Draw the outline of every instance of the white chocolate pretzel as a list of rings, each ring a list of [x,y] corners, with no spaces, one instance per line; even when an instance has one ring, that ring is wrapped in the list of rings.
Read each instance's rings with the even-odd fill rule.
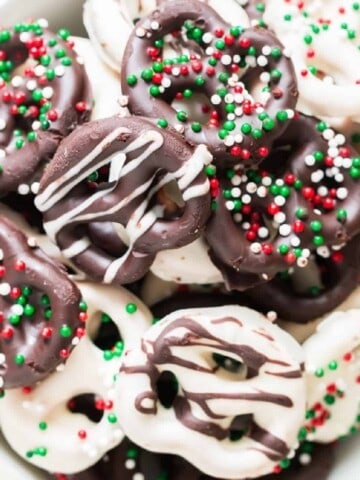
[[[31,390],[21,389],[6,391],[5,395],[0,401],[0,422],[4,435],[14,451],[33,464],[52,472],[74,473],[85,469],[96,462],[110,449],[122,441],[123,433],[112,404],[114,392],[114,379],[122,361],[122,351],[116,346],[107,353],[95,346],[92,340],[92,331],[102,312],[106,312],[115,323],[127,348],[135,348],[139,346],[141,336],[151,323],[152,316],[146,307],[135,296],[123,289],[88,283],[79,283],[83,297],[88,303],[88,316],[86,332],[70,356],[64,368],[56,372]],[[68,402],[75,397],[91,393],[104,403],[105,409],[101,419],[97,424],[83,414],[70,412]]]
[[[120,422],[126,434],[135,442],[147,449],[181,455],[205,473],[222,478],[252,478],[271,472],[279,460],[287,456],[297,445],[297,433],[303,421],[305,404],[305,384],[301,371],[302,355],[301,348],[293,338],[255,311],[240,306],[227,306],[211,308],[179,310],[169,315],[149,329],[143,337],[141,348],[127,349],[116,389],[116,402]],[[161,372],[172,371],[178,382],[178,391],[170,408],[165,408],[160,401],[157,385]],[[243,436],[236,442],[232,437],[233,431],[244,429]],[[243,428],[235,426],[240,417],[248,420]]]
[[[307,385],[307,401],[310,412],[307,427],[310,432],[309,438],[318,442],[331,442],[336,440],[340,437],[349,434],[352,427],[356,427],[356,420],[360,410],[360,309],[354,309],[343,312],[338,311],[328,316],[318,327],[316,333],[305,342],[303,346],[305,354]]]
[[[74,44],[74,48],[77,53],[83,62],[87,74],[89,78],[94,99],[94,104],[91,115],[91,120],[95,120],[109,117],[116,114],[120,114],[125,115],[129,113],[126,107],[121,105],[122,99],[120,76],[100,60],[90,40],[79,37],[72,37]]]

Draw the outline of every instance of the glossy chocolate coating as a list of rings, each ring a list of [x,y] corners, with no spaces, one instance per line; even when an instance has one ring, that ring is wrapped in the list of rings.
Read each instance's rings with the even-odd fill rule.
[[[279,194],[273,192],[268,188],[263,196],[258,195],[258,184],[248,205],[252,212],[239,223],[234,222],[233,212],[228,208],[227,199],[224,192],[233,188],[232,182],[224,172],[218,172],[221,192],[217,198],[218,206],[208,223],[205,234],[210,247],[210,257],[222,274],[229,289],[244,290],[273,278],[277,272],[285,270],[297,260],[295,255],[289,262],[288,255],[280,253],[280,248],[285,245],[291,253],[294,241],[299,248],[315,251],[318,246],[339,247],[356,235],[360,228],[360,192],[358,180],[351,176],[352,170],[346,162],[353,162],[358,154],[347,144],[338,148],[340,161],[345,163],[337,168],[338,176],[334,174],[332,169],[335,159],[327,155],[329,145],[317,128],[318,120],[298,114],[290,124],[284,135],[275,142],[275,146],[269,157],[264,161],[256,175],[272,177],[279,180],[281,185],[285,184],[284,179],[292,177],[291,182],[286,186],[287,190],[284,204],[277,205]],[[254,214],[258,217],[255,222],[262,227],[266,226],[270,232],[266,240],[255,236],[255,240],[247,239],[248,231],[241,226],[245,220],[251,222]],[[281,224],[273,226],[274,215],[268,212],[271,205],[283,214],[289,230],[284,235]],[[247,193],[246,187],[253,181],[249,176],[246,184],[239,185],[243,189],[240,194]],[[271,253],[265,253],[264,244],[271,244]],[[311,166],[308,162],[308,158],[315,155],[317,159]],[[255,241],[259,246],[259,251],[255,252],[252,248]],[[325,190],[325,196],[316,193]],[[344,212],[344,217],[339,217],[339,213]]]
[[[162,130],[147,120],[133,116],[123,118],[116,116],[111,118],[89,123],[79,128],[64,140],[41,180],[40,189],[36,202],[39,209],[44,212],[44,227],[55,239],[60,249],[69,251],[75,246],[74,254],[68,255],[76,265],[94,279],[112,283],[131,283],[142,277],[149,268],[158,250],[180,247],[192,241],[199,236],[210,214],[210,200],[208,180],[204,172],[204,161],[209,161],[210,155],[205,147],[192,148],[177,134]],[[184,204],[178,215],[170,219],[162,215],[165,208],[156,196],[162,186],[176,181],[183,196]],[[118,241],[113,239],[115,223],[123,227],[130,236],[130,248],[125,245],[126,241],[117,233]],[[88,182],[88,176],[99,169],[108,168],[107,173],[97,182]],[[110,234],[109,241],[105,240],[100,227],[102,223]],[[118,265],[109,281],[107,274],[112,267]],[[75,247],[82,241],[84,247]]]
[[[92,102],[92,97],[88,80],[84,67],[78,60],[76,54],[68,43],[55,34],[45,29],[41,29],[42,34],[35,33],[34,24],[25,24],[22,32],[11,32],[11,38],[1,44],[7,60],[11,60],[15,68],[28,68],[32,73],[17,74],[17,79],[21,74],[23,80],[19,86],[10,82],[2,87],[2,96],[0,100],[0,117],[6,124],[0,135],[0,148],[5,154],[0,160],[1,171],[0,176],[0,195],[12,191],[16,191],[19,185],[39,180],[43,168],[55,152],[62,138],[69,134],[77,125],[89,119]],[[46,103],[50,105],[41,125],[39,121],[39,110],[46,97],[37,98],[34,94],[46,91],[47,86],[49,98]],[[25,139],[24,146],[16,147],[14,133],[18,129],[22,132]],[[19,102],[26,110],[25,114],[15,113],[10,110],[19,107]],[[36,140],[26,140],[26,134],[36,132]],[[83,103],[83,108],[76,109],[77,103]],[[5,102],[6,95],[11,98]],[[16,99],[23,97],[21,102]],[[39,127],[33,127],[37,122]]]
[[[69,353],[73,347],[76,328],[80,326],[79,313],[80,292],[77,287],[68,277],[63,267],[45,255],[39,248],[30,246],[25,236],[5,216],[0,216],[0,250],[3,255],[0,265],[2,294],[0,298],[0,314],[2,319],[0,331],[0,350],[5,356],[5,360],[0,367],[0,373],[4,380],[4,388],[28,386],[48,376],[64,360],[61,351]],[[19,361],[19,355],[23,356],[23,361]],[[25,288],[31,292],[25,293]]]
[[[211,33],[222,31],[229,32],[231,28],[210,6],[203,2],[190,0],[172,1],[162,3],[148,16],[139,21],[129,39],[124,54],[122,66],[122,89],[129,98],[129,108],[133,114],[156,118],[166,119],[171,126],[184,133],[186,139],[194,144],[203,143],[208,146],[217,165],[232,165],[240,162],[245,166],[254,165],[263,160],[264,155],[259,153],[259,147],[270,147],[275,139],[282,134],[288,122],[276,121],[276,113],[281,110],[294,108],[297,100],[297,89],[294,69],[289,59],[282,54],[283,46],[273,34],[265,29],[255,28],[246,29],[219,53],[240,59],[246,57],[250,46],[260,53],[265,46],[280,52],[278,57],[267,56],[266,66],[250,68],[245,74],[241,70],[243,66],[239,67],[237,83],[225,85],[231,95],[237,93],[236,86],[241,81],[249,91],[257,81],[262,71],[280,71],[280,79],[271,79],[269,84],[270,96],[264,106],[266,112],[275,122],[275,128],[264,129],[260,140],[251,135],[244,135],[240,148],[251,153],[250,158],[240,158],[219,137],[219,131],[227,118],[226,104],[222,102],[210,106],[217,111],[219,124],[203,125],[200,133],[192,128],[191,120],[179,121],[176,110],[171,105],[177,93],[189,89],[204,94],[211,101],[212,96],[224,85],[219,80],[219,75],[232,76],[230,65],[217,61],[215,73],[207,74],[206,67],[209,57],[206,52],[209,45],[202,40],[196,41],[192,39],[185,41],[181,34],[171,44],[178,42],[180,50],[187,46],[193,56],[186,74],[170,74],[166,71],[161,74],[164,79],[169,79],[170,84],[158,95],[152,96],[149,92],[149,81],[143,80],[141,75],[144,70],[151,69],[154,61],[163,55],[160,46],[156,58],[149,57],[149,49],[154,48],[155,43],[168,34],[181,30],[185,22],[191,21],[193,25]],[[254,103],[253,109],[245,115],[241,122],[250,124],[253,129],[262,129],[262,124],[258,117]],[[202,74],[206,81],[201,85],[196,84],[196,78]],[[127,82],[133,74],[139,78],[135,84]],[[203,71],[199,70],[194,64],[203,63]],[[181,70],[181,63],[175,63]]]
[[[300,293],[295,290],[289,277],[283,280],[279,277],[258,287],[246,290],[246,295],[256,304],[258,309],[264,311],[275,310],[281,319],[301,323],[306,323],[331,311],[343,302],[359,284],[360,280],[360,239],[358,235],[341,250],[336,252],[329,258],[318,257],[317,261],[324,287],[314,294],[308,292]]]

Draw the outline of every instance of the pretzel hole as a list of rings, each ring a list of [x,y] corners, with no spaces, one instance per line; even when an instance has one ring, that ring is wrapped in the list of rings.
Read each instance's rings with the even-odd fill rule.
[[[185,112],[189,121],[193,122],[197,122],[203,125],[207,125],[211,118],[210,113],[218,110],[211,103],[208,98],[204,93],[198,92],[194,92],[189,96],[186,95],[192,90],[184,88],[183,92],[179,92],[179,94],[172,100],[171,106],[175,109],[179,116],[182,114],[178,112]],[[213,113],[214,118],[217,116]],[[219,116],[220,119],[220,112],[218,112]]]
[[[156,383],[156,389],[158,398],[161,404],[167,409],[171,408],[178,393],[179,388],[179,384],[177,379],[175,375],[170,371],[163,371],[160,375]]]
[[[249,433],[253,419],[252,414],[247,414],[245,415],[240,415],[235,417],[232,422],[229,429],[229,439],[233,442],[240,440]]]
[[[104,312],[100,311],[97,311],[89,318],[87,327],[89,336],[93,342],[97,347],[105,352],[114,352],[122,353],[123,345],[123,339],[116,325],[110,316]]]
[[[176,180],[172,180],[161,188],[156,195],[156,202],[160,204],[163,208],[163,212],[162,217],[168,220],[178,218],[182,215],[185,205],[180,189]]]
[[[99,407],[97,399],[95,395],[90,393],[85,393],[73,397],[68,401],[67,406],[68,410],[72,413],[76,413],[85,415],[89,420],[95,423],[99,423],[103,416],[104,410]]]
[[[237,359],[217,353],[213,353],[212,358],[218,368],[216,374],[231,380],[243,380],[248,378],[248,369],[246,364]]]

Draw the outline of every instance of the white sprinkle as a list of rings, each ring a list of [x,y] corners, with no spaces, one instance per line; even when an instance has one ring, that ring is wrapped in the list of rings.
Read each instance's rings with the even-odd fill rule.
[[[29,237],[28,236],[27,243],[30,248],[34,248],[38,246],[38,245],[37,241],[35,237]]]
[[[234,101],[234,95],[230,93],[229,93],[227,94],[226,94],[224,98],[226,104],[227,103],[233,103]]]
[[[336,195],[338,199],[343,200],[347,198],[348,194],[348,190],[346,188],[342,187],[337,189]]]
[[[237,118],[236,117],[234,113],[230,113],[227,115],[227,119],[233,121]]]
[[[287,109],[286,112],[288,116],[289,120],[290,119],[294,118],[295,113],[294,110],[290,109]]]
[[[290,240],[290,242],[291,246],[295,248],[300,246],[300,244],[301,242],[299,237],[295,236],[293,236]]]
[[[231,196],[232,194],[233,198],[239,198],[241,195],[241,191],[239,187],[233,187],[231,191]]]
[[[212,56],[214,52],[214,48],[212,47],[207,47],[205,51],[206,55],[208,56]]]
[[[166,88],[170,87],[171,83],[171,79],[166,77],[162,79],[161,84],[164,88]]]
[[[5,283],[0,284],[0,295],[1,295],[5,296],[9,294],[11,290],[11,287],[9,283],[3,282]]]
[[[258,187],[256,192],[258,197],[261,198],[265,198],[267,195],[267,190],[265,186],[261,186],[259,187]]]
[[[49,25],[48,20],[44,18],[41,18],[37,20],[37,23],[43,28],[47,28]]]
[[[261,251],[261,244],[257,242],[255,242],[250,245],[250,250],[253,252],[251,253],[259,254]]]
[[[234,137],[233,135],[227,135],[223,141],[225,145],[229,147],[233,146],[235,142]]]
[[[212,39],[213,41],[213,36],[210,32],[206,32],[202,37],[202,41],[205,43],[211,43]]]
[[[242,227],[244,231],[249,230],[250,226],[250,223],[248,222],[243,222]]]
[[[160,25],[159,24],[157,21],[155,21],[151,22],[151,26],[150,24],[152,30],[158,30]]]
[[[16,88],[21,86],[24,82],[24,81],[23,77],[17,75],[13,77],[11,81],[12,86]]]
[[[20,195],[28,195],[26,194],[30,193],[30,186],[26,184],[20,184],[17,190]]]
[[[344,158],[343,161],[343,167],[347,169],[349,169],[352,165],[352,160],[349,158]]]
[[[308,264],[308,259],[302,256],[297,259],[297,263],[298,267],[303,268],[307,266]]]
[[[61,77],[65,74],[65,70],[64,66],[60,65],[59,65],[57,66],[56,66],[54,70],[57,77]]]
[[[302,251],[302,256],[306,258],[310,258],[311,252],[309,249],[305,248]]]
[[[268,64],[268,60],[265,56],[261,55],[257,58],[257,63],[260,67],[264,67]]]
[[[329,140],[335,136],[333,135],[335,135],[333,130],[329,128],[328,128],[323,131],[322,135],[325,140]]]
[[[22,315],[24,310],[22,306],[18,304],[14,304],[16,305],[12,305],[10,310],[11,310],[12,313],[16,315]]]
[[[327,153],[330,157],[334,157],[334,159],[337,155],[338,157],[339,151],[337,147],[332,147],[328,149]]]
[[[318,171],[312,172],[311,177],[311,181],[314,183],[319,183],[324,177],[324,173],[323,171],[319,169]]]
[[[37,86],[37,84],[35,80],[31,79],[32,80],[27,81],[26,86],[27,90],[30,91],[34,91]]]
[[[255,193],[257,190],[257,186],[255,182],[250,182],[248,183],[247,183],[246,187],[246,191],[251,194]]]
[[[330,256],[330,251],[328,247],[326,246],[321,246],[316,249],[316,252],[320,257],[325,258],[329,258]]]
[[[262,184],[265,186],[270,186],[272,182],[272,181],[271,177],[267,176],[266,176],[262,178]]]
[[[133,476],[132,480],[145,480],[145,476],[141,473],[137,472],[139,473],[135,473]]]
[[[236,134],[234,138],[236,143],[241,144],[243,141],[243,135],[241,133],[237,133],[239,134]]]
[[[269,236],[269,232],[267,228],[265,227],[260,227],[257,233],[260,238],[264,239],[268,237]]]
[[[210,100],[213,105],[219,105],[221,102],[222,101],[220,96],[216,94],[215,94],[213,95],[212,95]]]
[[[34,72],[37,77],[40,77],[44,75],[46,71],[46,68],[42,65],[38,65],[34,68]]]
[[[287,224],[281,224],[279,228],[279,233],[280,235],[285,237],[289,235],[291,232],[291,226]]]
[[[279,195],[274,198],[274,202],[277,206],[281,206],[285,205],[286,201],[285,197]]]
[[[143,28],[139,27],[140,28],[137,28],[135,32],[137,37],[141,38],[145,36],[146,32],[147,31]]]
[[[233,218],[236,223],[240,223],[243,217],[241,213],[235,213],[233,217]]]
[[[244,204],[250,204],[251,202],[251,196],[247,194],[244,194],[241,199]]]
[[[54,91],[52,87],[48,86],[47,85],[42,91],[44,98],[48,99],[52,98]]]
[[[270,82],[270,78],[271,78],[269,73],[267,72],[262,72],[259,77],[261,82],[265,84],[266,84]]]
[[[21,32],[19,37],[21,42],[24,43],[26,43],[29,39],[30,41],[31,35],[29,32]]]
[[[0,119],[0,131],[4,130],[6,126],[6,121],[4,119]]]
[[[344,135],[340,133],[339,133],[335,135],[335,140],[336,140],[338,145],[343,145],[345,143],[346,139]]]
[[[328,190],[326,186],[320,186],[317,190],[317,194],[321,196],[322,197],[323,197],[327,196],[328,192]]]
[[[0,353],[0,364],[1,364],[5,363],[6,359],[6,356],[2,353]]]
[[[227,210],[232,211],[234,208],[234,202],[230,200],[228,200],[227,202],[226,200],[225,206]]]
[[[237,186],[241,184],[241,177],[238,175],[234,175],[231,180],[232,185]]]
[[[274,311],[271,311],[267,312],[266,316],[269,321],[274,322],[277,318],[277,313]]]
[[[232,63],[232,59],[230,55],[223,55],[221,58],[221,63],[224,65],[230,65]]]
[[[305,453],[301,453],[303,454],[299,455],[299,462],[303,465],[308,465],[310,464],[312,459],[310,455],[311,454]]]
[[[244,97],[242,93],[237,93],[234,95],[234,99],[235,103],[240,104],[242,104],[244,100]]]
[[[285,222],[286,218],[286,216],[284,212],[277,212],[274,216],[274,220],[277,224],[281,224]]]
[[[132,459],[127,459],[125,463],[125,468],[129,470],[133,470],[135,468],[136,464],[136,462]]]
[[[304,160],[306,165],[309,166],[313,166],[315,163],[315,157],[312,155],[307,155]]]
[[[344,175],[342,173],[338,173],[334,178],[337,183],[342,183],[344,180]]]

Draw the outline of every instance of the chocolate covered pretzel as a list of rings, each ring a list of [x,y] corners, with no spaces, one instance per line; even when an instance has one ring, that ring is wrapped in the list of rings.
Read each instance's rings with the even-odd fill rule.
[[[286,333],[253,310],[233,305],[220,307],[178,310],[169,315],[153,326],[143,336],[141,348],[127,351],[120,372],[116,397],[119,419],[125,432],[131,439],[144,448],[154,451],[181,455],[206,474],[226,478],[251,478],[270,473],[281,459],[286,458],[291,450],[297,446],[297,434],[304,417],[305,394],[301,368],[302,356],[299,345]],[[176,377],[178,384],[170,409],[161,404],[158,383],[163,372],[170,372]],[[229,371],[219,365],[219,358],[237,366]]]
[[[82,270],[90,276],[106,283],[130,283],[142,277],[151,264],[157,251],[186,245],[199,236],[210,213],[209,183],[203,169],[212,158],[206,147],[201,145],[193,149],[178,135],[161,129],[147,120],[136,117],[115,117],[87,124],[65,139],[46,171],[40,185],[40,190],[35,202],[39,210],[44,213],[44,227],[50,238],[57,243],[65,256],[69,258]],[[175,185],[179,198],[177,203],[169,198],[165,190]],[[108,239],[105,232],[110,232]]]
[[[69,278],[61,265],[54,261],[29,241],[21,231],[5,217],[0,215],[0,315],[1,387],[10,388],[28,386],[46,377],[68,358],[81,333],[82,324],[81,297],[79,290]]]
[[[285,129],[297,99],[297,91],[294,71],[291,63],[283,53],[283,46],[272,33],[263,29],[253,28],[233,27],[224,21],[210,6],[203,2],[187,0],[162,2],[153,12],[139,21],[129,39],[124,53],[122,67],[122,85],[124,93],[129,96],[129,110],[134,114],[160,119],[163,125],[169,124],[183,134],[193,144],[206,143],[218,165],[255,165],[266,157],[273,142]],[[192,118],[186,105],[196,93],[204,95],[207,100],[205,111],[209,114],[204,124]],[[172,57],[164,55],[163,48],[168,41],[178,52],[189,51]],[[262,88],[259,100],[254,99],[252,91],[259,82]],[[172,107],[173,100],[183,100],[185,107],[181,109]]]
[[[342,134],[338,134],[324,123],[313,118],[297,114],[281,139],[277,140],[275,147],[259,170],[250,170],[244,173],[237,168],[218,171],[217,207],[206,228],[206,238],[210,246],[210,255],[214,263],[222,273],[229,288],[241,290],[270,279],[279,271],[285,270],[294,264],[305,267],[312,251],[325,248],[339,248],[359,232],[360,226],[359,190],[360,159]]]
[[[72,47],[68,30],[62,29],[56,34],[48,30],[46,21],[42,20],[37,22],[17,24],[13,28],[1,30],[0,62],[1,66],[0,79],[0,195],[10,191],[19,190],[22,195],[38,187],[31,187],[32,182],[38,181],[45,163],[52,157],[60,141],[78,125],[88,119],[90,114],[92,99],[87,77],[84,69]]]

